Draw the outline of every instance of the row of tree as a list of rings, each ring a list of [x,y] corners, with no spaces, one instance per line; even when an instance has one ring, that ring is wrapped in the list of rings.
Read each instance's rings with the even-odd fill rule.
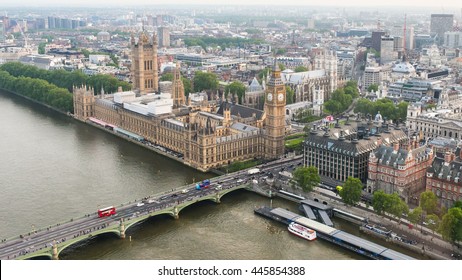
[[[44,80],[21,76],[17,77],[11,75],[6,71],[0,70],[0,88],[12,92],[28,97],[39,102],[50,106],[64,112],[73,112],[73,98],[71,93],[67,89],[58,87]]]
[[[225,38],[203,37],[192,37],[190,38],[185,38],[184,41],[186,46],[201,46],[205,51],[207,46],[220,46],[222,49],[230,47],[235,47],[239,46],[244,47],[245,44],[256,44],[264,42],[258,39],[246,39],[229,37]]]
[[[34,66],[24,64],[17,62],[10,62],[0,66],[0,70],[7,71],[11,75],[17,77],[21,76],[45,80],[46,81],[57,86],[57,87],[64,88],[71,92],[73,87],[83,85],[94,87],[94,93],[98,95],[103,87],[106,93],[110,93],[117,92],[119,85],[125,91],[130,90],[131,86],[129,83],[121,81],[109,75],[98,74],[98,75],[89,76],[80,71],[74,71],[70,72],[65,70],[48,70],[40,69]]]
[[[407,112],[408,104],[407,102],[403,101],[396,105],[391,100],[386,98],[378,100],[374,102],[369,100],[365,98],[360,98],[356,104],[354,112],[359,113],[366,115],[374,116],[379,111],[383,118],[395,121],[401,120],[401,121],[405,120],[407,116]]]
[[[420,196],[420,205],[410,212],[406,203],[401,199],[397,193],[387,194],[381,190],[377,190],[373,195],[372,205],[375,212],[382,216],[386,214],[399,220],[406,215],[410,222],[414,224],[420,224],[425,223],[427,227],[440,233],[444,239],[453,242],[462,241],[462,201],[458,201],[447,212],[441,211],[442,218],[435,213],[438,211],[436,195],[430,191],[423,192]],[[307,167],[299,167],[293,173],[293,178],[291,181],[291,187],[301,187],[304,192],[311,192],[320,182],[320,178],[317,168],[313,166]],[[363,185],[358,178],[349,177],[343,185],[339,193],[343,201],[348,205],[356,205],[361,199]]]
[[[328,112],[335,115],[339,114],[345,111],[352,103],[353,99],[359,97],[359,91],[356,82],[352,81],[348,81],[346,85],[342,88],[336,89],[332,94],[330,99],[324,103],[324,109]]]

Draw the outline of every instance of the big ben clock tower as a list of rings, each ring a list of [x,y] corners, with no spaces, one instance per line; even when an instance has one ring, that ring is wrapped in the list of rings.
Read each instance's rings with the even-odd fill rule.
[[[266,113],[264,144],[264,158],[271,159],[278,158],[284,154],[285,119],[286,92],[285,87],[281,79],[281,72],[277,64],[275,58],[275,63],[272,70],[271,77],[267,85],[265,100],[265,105],[264,109]]]

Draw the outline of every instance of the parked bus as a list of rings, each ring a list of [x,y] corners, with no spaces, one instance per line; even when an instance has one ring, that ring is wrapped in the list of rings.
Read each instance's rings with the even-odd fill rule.
[[[114,206],[109,206],[111,207],[101,208],[103,209],[98,209],[98,216],[100,217],[104,217],[111,216],[116,214],[116,210]]]

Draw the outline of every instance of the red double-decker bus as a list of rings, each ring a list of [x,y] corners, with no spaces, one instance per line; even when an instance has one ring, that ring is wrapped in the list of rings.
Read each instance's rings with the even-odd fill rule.
[[[105,217],[109,216],[114,215],[116,214],[116,210],[114,206],[109,206],[111,207],[101,208],[103,209],[98,209],[98,213],[99,217]]]

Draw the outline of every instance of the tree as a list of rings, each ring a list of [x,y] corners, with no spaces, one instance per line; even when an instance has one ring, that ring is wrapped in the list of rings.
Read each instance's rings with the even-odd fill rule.
[[[317,168],[313,166],[308,166],[310,167],[300,167],[296,169],[293,173],[293,179],[291,180],[291,184],[292,186],[296,185],[300,186],[303,190],[303,191],[308,192],[312,191],[315,187],[319,185],[320,181],[320,176],[319,176]]]
[[[45,54],[45,48],[47,44],[48,43],[42,42],[41,42],[38,47],[38,54]]]
[[[371,91],[377,92],[378,90],[378,85],[376,84],[371,84],[367,89],[368,92],[373,92]]]
[[[271,69],[267,67],[265,68],[258,73],[258,78],[260,82],[268,77],[270,70]]]
[[[444,215],[440,226],[440,230],[443,238],[449,241],[453,242],[462,241],[462,209],[457,207],[449,209],[447,214]]]
[[[284,71],[286,68],[284,64],[282,63],[278,63],[279,69],[282,71]]]
[[[282,48],[281,48],[276,51],[276,55],[283,55],[288,51],[286,49]]]
[[[286,104],[290,104],[294,103],[295,94],[293,89],[291,88],[289,87],[291,86],[286,86]]]
[[[375,211],[380,215],[384,213],[385,211],[385,205],[387,197],[387,196],[382,190],[378,190],[374,192],[373,196],[372,205]]]
[[[436,214],[430,214],[426,216],[426,221],[428,225],[428,229],[429,227],[433,232],[434,233],[439,227],[441,222],[439,218]]]
[[[215,91],[218,87],[218,81],[216,75],[212,73],[202,72],[197,71],[195,74],[193,82],[194,84],[194,91],[199,92],[204,91],[202,90]]]
[[[392,193],[394,194],[388,195],[387,194],[386,207],[385,211],[399,219],[401,218],[402,214],[410,212],[409,211],[407,204],[402,200],[401,199],[397,193]]]
[[[408,218],[411,223],[415,225],[416,225],[420,222],[422,218],[422,214],[423,212],[421,207],[419,206],[414,209],[408,214]]]
[[[404,120],[407,118],[407,114],[408,102],[402,101],[397,106],[397,112],[395,118],[392,119],[394,120]]]
[[[173,73],[166,73],[161,76],[160,81],[173,81],[174,75],[173,77]]]
[[[340,102],[330,99],[332,100],[329,100],[323,104],[324,108],[324,109],[333,114],[339,114],[342,110],[342,105]]]
[[[360,98],[357,102],[355,106],[354,112],[359,113],[361,113],[365,115],[367,114],[371,114],[372,115],[374,108],[374,103],[368,99],[364,98]]]
[[[357,90],[358,89],[350,86],[348,86],[344,88],[344,90],[345,94],[349,95],[353,98],[357,98],[359,95],[359,91]]]
[[[303,66],[298,66],[293,70],[296,72],[304,72],[308,71],[308,68]]]
[[[429,191],[424,191],[426,192],[421,193],[420,198],[420,205],[423,210],[427,212],[427,214],[431,214],[435,212],[437,208],[437,198],[435,194],[433,192]]]
[[[233,81],[233,82],[226,86],[225,89],[225,97],[227,97],[229,93],[230,94],[235,94],[238,96],[238,100],[241,105],[242,103],[242,98],[244,97],[246,88],[244,84],[242,82],[238,81]]]
[[[181,77],[183,84],[184,88],[184,92],[186,96],[187,95],[192,92],[191,83],[192,82],[188,79],[183,77]]]
[[[347,205],[351,205],[352,206],[356,204],[360,201],[361,197],[361,193],[363,186],[359,178],[348,177],[345,183],[339,193],[342,199]]]

